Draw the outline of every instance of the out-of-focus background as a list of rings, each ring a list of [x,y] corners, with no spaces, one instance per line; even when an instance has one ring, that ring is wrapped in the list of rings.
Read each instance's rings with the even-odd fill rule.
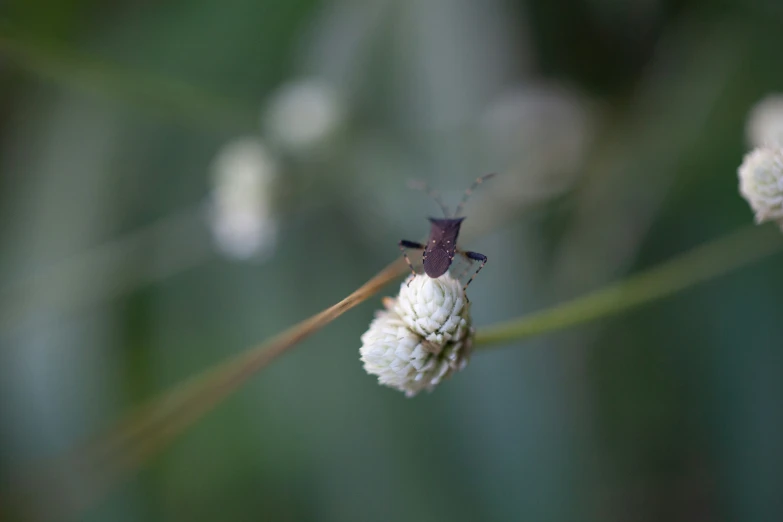
[[[469,290],[478,327],[521,315],[594,289],[750,223],[753,214],[737,192],[736,169],[750,146],[746,119],[753,105],[783,87],[783,6],[775,0],[529,0],[266,0],[131,2],[5,0],[0,7],[0,487],[89,440],[138,404],[337,301],[398,256],[398,239],[421,240],[438,206],[405,183],[424,178],[453,206],[478,174],[498,172],[467,204],[463,246],[486,254],[490,261]],[[81,520],[365,521],[589,520],[783,520],[783,278],[779,256],[616,319],[478,354],[462,372],[431,393],[408,399],[365,374],[358,359],[359,338],[380,304],[379,295],[342,317],[269,367],[120,487],[96,499]],[[71,493],[84,488],[78,467],[68,471]],[[63,499],[41,490],[35,501],[45,506]],[[34,520],[35,509],[15,516]]]

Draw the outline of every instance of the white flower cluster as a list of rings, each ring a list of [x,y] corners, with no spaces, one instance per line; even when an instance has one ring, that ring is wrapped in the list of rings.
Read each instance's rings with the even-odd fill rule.
[[[760,224],[769,221],[774,221],[783,228],[783,148],[758,148],[747,154],[739,170],[740,192],[749,203],[755,213],[756,222]]]
[[[447,273],[436,279],[421,274],[402,282],[399,297],[384,300],[385,309],[377,313],[368,330],[361,338],[362,344],[360,351],[361,359],[367,372],[378,376],[379,383],[405,392],[406,396],[412,397],[424,389],[431,391],[439,382],[465,367],[469,359],[474,332],[471,326],[468,302],[460,282]]]
[[[748,139],[756,148],[746,155],[738,171],[740,193],[748,202],[754,212],[756,223],[775,222],[783,229],[783,96],[776,95],[765,98],[754,107],[749,114],[747,126]]]

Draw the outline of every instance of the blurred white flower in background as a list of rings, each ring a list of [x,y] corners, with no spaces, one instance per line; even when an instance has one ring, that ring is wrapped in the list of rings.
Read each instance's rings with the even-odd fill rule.
[[[505,93],[495,98],[485,110],[481,120],[485,152],[495,165],[495,170],[503,173],[493,185],[497,195],[513,201],[527,200],[532,201],[557,195],[571,187],[580,173],[585,156],[591,144],[592,129],[594,125],[592,111],[579,95],[557,85],[530,84]]]
[[[740,192],[750,205],[754,212],[756,222],[760,224],[764,222],[773,221],[783,228],[783,148],[774,148],[762,147],[754,150],[746,155],[743,162],[738,171]]]
[[[746,134],[748,142],[752,147],[779,146],[783,147],[783,94],[774,94],[766,97],[757,103],[751,110],[748,116],[746,127]]]
[[[299,80],[284,85],[273,95],[261,116],[262,127],[270,141],[286,153],[295,154],[307,154],[318,150],[334,136],[343,121],[343,110],[333,88],[324,81],[312,78]]]
[[[436,279],[420,274],[409,278],[401,284],[399,298],[383,300],[386,309],[377,313],[368,330],[361,338],[360,356],[366,371],[370,374],[378,376],[379,383],[405,392],[406,396],[412,397],[424,389],[430,391],[445,378],[465,367],[469,359],[473,338],[468,303],[459,281],[447,273]]]
[[[265,257],[271,254],[276,243],[278,225],[273,213],[272,202],[273,186],[277,176],[277,164],[258,137],[246,136],[227,143],[218,153],[212,165],[213,177],[213,188],[210,199],[209,219],[215,242],[220,251],[231,258],[243,260],[253,257]]]

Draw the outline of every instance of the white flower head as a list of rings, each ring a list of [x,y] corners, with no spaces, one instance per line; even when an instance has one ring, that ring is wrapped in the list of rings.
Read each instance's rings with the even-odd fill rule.
[[[243,259],[270,253],[275,245],[277,233],[277,223],[274,218],[271,206],[273,185],[277,175],[277,164],[262,142],[256,137],[249,136],[239,138],[226,144],[218,153],[212,165],[213,175],[213,188],[210,198],[209,220],[216,245],[221,252],[232,258]]]
[[[461,283],[447,272],[436,280],[425,275],[418,275],[402,284],[399,296],[393,309],[412,331],[429,341],[440,344],[455,339],[462,338],[468,325],[468,305]]]
[[[756,223],[771,221],[777,222],[783,228],[783,148],[772,148],[762,147],[754,150],[746,155],[742,164],[739,169],[739,189],[741,194],[749,203],[755,214]]]
[[[746,127],[746,133],[748,142],[754,147],[783,147],[783,94],[774,94],[766,97],[757,103],[751,110],[748,116]]]
[[[341,123],[343,111],[332,88],[323,81],[316,79],[307,79],[284,85],[274,94],[262,117],[262,125],[275,144],[290,153],[308,153],[328,140]]]
[[[400,296],[396,299],[385,299],[384,304],[387,309],[378,313],[366,333],[362,336],[361,359],[367,372],[378,376],[379,383],[405,392],[409,398],[424,390],[431,391],[439,382],[465,367],[469,359],[473,336],[467,302],[461,284],[447,273],[435,280],[425,275],[418,275],[401,284]]]

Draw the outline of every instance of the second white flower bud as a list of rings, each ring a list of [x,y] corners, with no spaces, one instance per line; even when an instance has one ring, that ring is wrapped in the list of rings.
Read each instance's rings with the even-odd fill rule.
[[[757,224],[773,220],[783,227],[783,149],[762,147],[754,150],[746,155],[742,164],[738,171],[740,192],[753,209]]]

